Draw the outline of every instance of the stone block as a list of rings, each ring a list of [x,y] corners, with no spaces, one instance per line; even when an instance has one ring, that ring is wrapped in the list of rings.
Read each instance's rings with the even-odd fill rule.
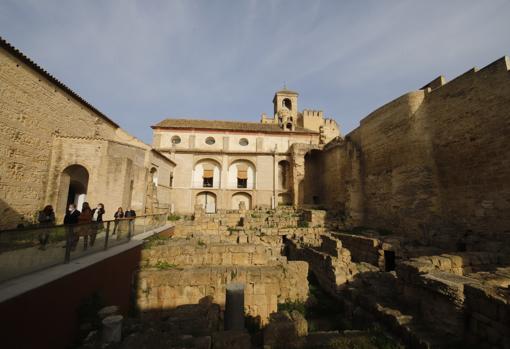
[[[233,331],[227,331],[217,332],[212,335],[212,349],[245,349],[251,347],[250,337],[247,331],[231,330]]]

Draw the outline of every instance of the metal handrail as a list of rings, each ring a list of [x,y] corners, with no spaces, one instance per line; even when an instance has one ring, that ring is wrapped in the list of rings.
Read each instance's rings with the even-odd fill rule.
[[[59,228],[69,226],[68,224],[54,224],[42,225],[39,223],[34,223],[34,224],[24,227],[0,230],[0,234],[7,233],[23,232],[28,231],[42,229],[55,228]],[[121,220],[130,220],[138,218],[156,216],[163,215],[167,213],[160,213],[158,214],[151,214],[141,215],[133,217],[129,217],[117,218],[109,220],[104,220],[101,222],[91,222],[71,224],[75,226],[80,225],[84,225],[96,223],[102,223],[113,222]]]
[[[72,259],[106,250],[112,247],[129,242],[135,235],[166,225],[168,213],[161,213],[122,218],[98,222],[63,225],[51,225],[4,231],[0,236],[0,282],[52,266],[64,263],[69,263]],[[83,249],[81,245],[80,240],[83,241]]]

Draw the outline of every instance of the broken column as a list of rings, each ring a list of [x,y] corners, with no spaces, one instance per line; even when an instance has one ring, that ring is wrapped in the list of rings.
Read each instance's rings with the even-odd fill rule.
[[[245,328],[244,321],[244,284],[238,283],[231,283],[226,286],[226,296],[225,307],[224,324],[225,330],[241,330]]]
[[[104,318],[102,322],[103,326],[102,331],[102,343],[115,343],[121,341],[122,325],[123,316],[119,315],[111,315],[113,316],[108,316]]]

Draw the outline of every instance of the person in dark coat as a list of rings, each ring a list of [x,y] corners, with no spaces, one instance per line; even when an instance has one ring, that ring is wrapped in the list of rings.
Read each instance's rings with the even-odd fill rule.
[[[125,213],[124,216],[126,218],[135,218],[136,216],[136,212],[130,208],[128,208]]]
[[[92,226],[92,211],[88,202],[84,202],[82,206],[82,210],[78,222],[80,224],[79,231],[79,235],[84,236],[84,250],[88,249],[89,235],[91,236],[91,246],[93,245],[93,241],[95,241],[95,237],[94,230]]]
[[[125,213],[124,216],[124,217],[129,219],[128,224],[128,234],[131,235],[134,233],[134,225],[136,216],[136,212],[130,208],[128,208]]]
[[[76,210],[76,208],[74,204],[70,204],[69,207],[68,212],[66,212],[66,214],[64,218],[64,224],[66,225],[70,225],[77,224],[81,213],[80,211]]]
[[[39,212],[38,219],[40,227],[48,228],[55,225],[55,214],[52,205],[46,205],[43,210]],[[41,229],[39,235],[40,249],[45,250],[48,242],[51,229]]]
[[[96,208],[95,207],[92,211],[92,221],[95,222],[102,223],[103,221],[103,216],[105,213],[104,205],[101,203],[99,203]]]
[[[79,239],[78,231],[73,227],[78,223],[81,212],[77,210],[74,204],[70,204],[67,212],[64,218],[64,225],[68,226],[66,230],[67,236],[67,245],[69,245],[71,250],[75,249]]]
[[[115,235],[117,231],[117,229],[119,230],[119,234],[120,234],[119,221],[120,219],[124,218],[124,212],[122,208],[123,207],[119,207],[117,211],[115,212],[114,217],[115,221],[114,222],[114,227],[112,235]]]

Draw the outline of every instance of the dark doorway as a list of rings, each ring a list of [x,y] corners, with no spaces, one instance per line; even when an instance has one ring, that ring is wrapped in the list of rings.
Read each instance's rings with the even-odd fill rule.
[[[282,256],[284,256],[289,257],[289,249],[288,245],[289,241],[287,237],[287,235],[283,235],[282,238],[282,248],[281,252]]]
[[[389,251],[385,250],[384,252],[385,264],[385,271],[387,272],[396,270],[395,269],[395,265],[396,267],[395,260],[395,252],[393,251]]]

